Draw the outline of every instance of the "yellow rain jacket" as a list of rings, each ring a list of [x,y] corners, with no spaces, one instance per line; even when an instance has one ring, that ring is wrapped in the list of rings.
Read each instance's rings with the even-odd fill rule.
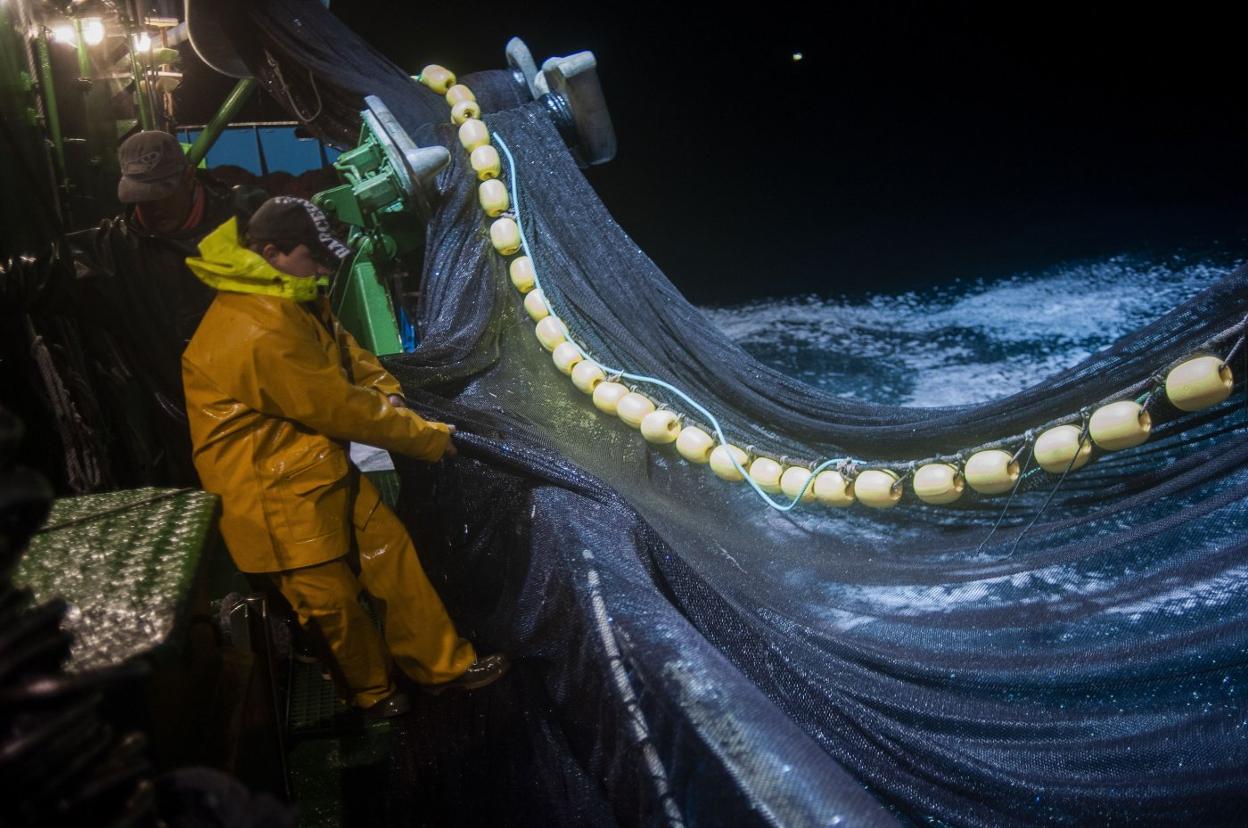
[[[350,547],[353,521],[362,526],[378,505],[376,488],[358,485],[358,475],[348,461],[347,444],[352,440],[428,461],[440,459],[449,441],[449,427],[388,403],[388,394],[401,394],[400,384],[332,317],[327,300],[316,295],[314,281],[279,273],[257,254],[240,245],[233,218],[201,242],[201,257],[186,260],[193,273],[220,291],[181,358],[195,465],[205,489],[222,497],[221,531],[238,567],[245,572],[277,572],[322,563],[343,556]]]

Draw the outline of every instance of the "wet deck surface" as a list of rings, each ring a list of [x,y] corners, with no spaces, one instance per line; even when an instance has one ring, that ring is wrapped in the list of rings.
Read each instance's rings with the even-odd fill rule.
[[[562,738],[550,726],[537,667],[521,664],[497,684],[469,693],[448,693],[437,698],[411,691],[412,712],[389,722],[371,722],[335,701],[331,683],[323,679],[318,665],[295,664],[292,689],[290,760],[293,794],[299,810],[299,824],[305,828],[337,826],[410,826],[610,824],[613,820],[602,812],[598,797],[575,768],[551,767],[545,747]]]

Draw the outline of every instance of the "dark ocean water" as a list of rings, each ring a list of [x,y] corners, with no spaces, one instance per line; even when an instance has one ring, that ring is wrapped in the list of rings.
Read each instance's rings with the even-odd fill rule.
[[[718,326],[759,360],[803,381],[840,395],[886,404],[936,406],[975,403],[1014,393],[1077,363],[1136,328],[1154,320],[1219,279],[1238,263],[1233,253],[1217,250],[1166,256],[1126,254],[1062,264],[1037,271],[1002,274],[998,278],[968,280],[913,290],[852,297],[814,294],[758,300],[720,308],[705,309]]]

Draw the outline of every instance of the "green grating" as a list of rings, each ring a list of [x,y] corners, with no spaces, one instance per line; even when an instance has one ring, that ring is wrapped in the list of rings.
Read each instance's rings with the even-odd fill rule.
[[[34,536],[12,579],[17,585],[29,588],[38,603],[60,596],[70,604],[64,626],[76,635],[66,669],[74,671],[112,666],[153,651],[175,638],[175,630],[186,617],[193,582],[206,544],[213,532],[218,498],[198,490],[145,488],[56,500],[44,527]]]
[[[366,719],[337,699],[332,682],[324,677],[318,665],[297,662],[293,665],[289,714],[289,748],[288,759],[293,799],[297,804],[298,823],[301,828],[328,828],[357,823],[361,816],[367,817],[370,805],[360,806],[361,802],[382,805],[391,747],[391,722]]]
[[[335,717],[347,713],[347,707],[337,696],[332,681],[324,676],[320,665],[294,661],[292,671],[288,715],[288,730],[293,737],[332,731]]]

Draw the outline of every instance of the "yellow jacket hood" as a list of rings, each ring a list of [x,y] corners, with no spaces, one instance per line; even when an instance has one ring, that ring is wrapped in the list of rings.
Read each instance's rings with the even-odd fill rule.
[[[263,257],[242,245],[239,238],[236,218],[231,218],[204,238],[199,244],[200,257],[187,257],[186,264],[196,277],[211,287],[221,291],[272,296],[298,301],[310,301],[318,297],[317,279],[292,276],[273,268]]]

